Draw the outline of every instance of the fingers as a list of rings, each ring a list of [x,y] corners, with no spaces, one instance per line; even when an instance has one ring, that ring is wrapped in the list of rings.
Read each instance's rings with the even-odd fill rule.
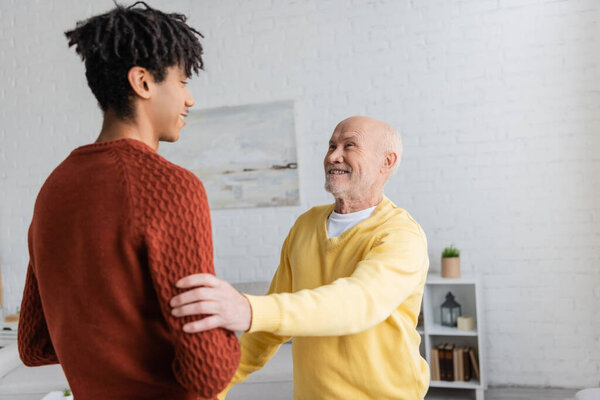
[[[201,286],[215,287],[219,286],[221,280],[211,274],[201,273],[187,276],[181,279],[175,283],[176,287],[185,289],[186,288]]]
[[[179,307],[190,303],[206,301],[210,301],[215,299],[216,291],[215,289],[204,287],[200,287],[179,294],[173,297],[169,303],[172,308]]]
[[[200,320],[189,323],[183,326],[183,330],[187,333],[195,333],[204,331],[216,328],[222,326],[222,320],[220,316],[216,315],[211,316],[207,317]]]
[[[217,302],[209,301],[202,301],[184,305],[171,310],[172,315],[176,317],[180,317],[194,315],[219,314],[219,305]]]
[[[179,294],[171,299],[172,315],[176,317],[192,316],[197,315],[206,317],[184,325],[183,330],[188,333],[196,333],[220,327],[234,331],[247,331],[251,321],[251,310],[247,299],[228,283],[217,278],[211,274],[194,274],[183,278],[176,283],[176,287],[183,289],[191,289]]]

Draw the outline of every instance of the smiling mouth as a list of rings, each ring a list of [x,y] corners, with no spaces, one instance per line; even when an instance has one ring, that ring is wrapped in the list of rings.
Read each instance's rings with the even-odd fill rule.
[[[328,175],[334,175],[349,174],[349,171],[336,169],[332,169],[328,171]]]

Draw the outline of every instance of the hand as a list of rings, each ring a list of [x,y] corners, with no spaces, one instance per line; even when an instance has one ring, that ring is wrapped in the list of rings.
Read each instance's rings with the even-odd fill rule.
[[[227,282],[219,279],[211,274],[194,274],[186,277],[176,282],[175,286],[182,289],[193,288],[172,298],[170,302],[172,315],[179,317],[194,315],[209,315],[199,320],[184,325],[183,330],[188,333],[200,332],[220,327],[234,331],[246,331],[250,328],[251,320],[251,309],[249,301]]]

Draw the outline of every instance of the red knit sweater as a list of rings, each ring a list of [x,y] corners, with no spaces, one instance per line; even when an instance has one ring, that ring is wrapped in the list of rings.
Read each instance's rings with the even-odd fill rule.
[[[203,272],[214,273],[210,218],[203,185],[192,173],[169,162],[144,143],[130,138],[78,147],[50,175],[38,195],[29,234],[30,259],[19,321],[19,352],[25,365],[35,366],[60,362],[76,400],[185,399],[214,398],[229,382],[239,363],[239,344],[233,332],[217,329],[199,334],[185,334],[182,325],[194,318],[172,318],[168,302],[179,291],[173,286],[177,280],[189,274]]]

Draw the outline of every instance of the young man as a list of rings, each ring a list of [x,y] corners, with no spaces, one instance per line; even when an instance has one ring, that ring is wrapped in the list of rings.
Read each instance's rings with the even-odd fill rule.
[[[188,110],[195,103],[186,85],[186,79],[203,67],[197,31],[187,25],[185,15],[164,13],[139,2],[127,8],[121,6],[77,24],[66,36],[85,62],[88,83],[104,113],[104,122],[97,142],[75,149],[50,175],[38,194],[29,234],[30,260],[21,311],[19,331],[19,349],[22,360],[28,367],[60,362],[77,400],[184,399],[213,399],[227,384],[237,368],[240,354],[238,341],[233,333],[221,328],[191,335],[182,332],[183,321],[171,316],[168,301],[178,292],[173,283],[183,276],[195,272],[214,273],[210,219],[206,196],[202,184],[192,173],[169,162],[156,153],[159,141],[176,141]]]

